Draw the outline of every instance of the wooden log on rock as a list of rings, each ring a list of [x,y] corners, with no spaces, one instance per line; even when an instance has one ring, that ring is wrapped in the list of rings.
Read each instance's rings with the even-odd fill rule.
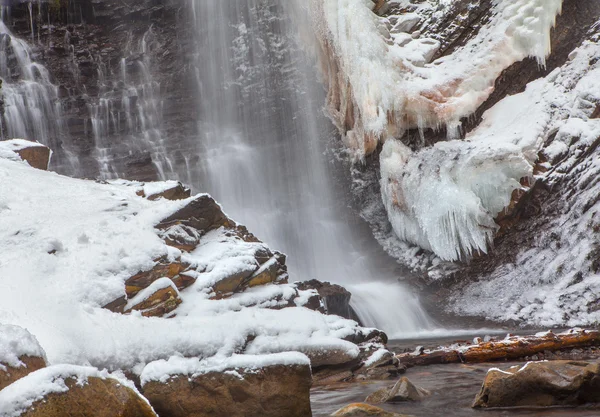
[[[508,336],[504,339],[463,345],[455,345],[432,350],[422,350],[411,353],[397,354],[400,363],[408,367],[437,364],[458,363],[478,363],[502,360],[515,360],[547,351],[553,352],[575,348],[582,348],[600,345],[600,331],[574,329],[563,333],[556,334],[551,331],[530,336]]]

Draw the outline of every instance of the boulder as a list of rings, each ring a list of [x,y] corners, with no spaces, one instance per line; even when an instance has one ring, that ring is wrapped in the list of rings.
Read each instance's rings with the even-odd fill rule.
[[[323,282],[315,280],[298,283],[298,288],[302,290],[311,289],[315,289],[323,300],[327,314],[340,316],[349,319],[354,320],[360,323],[360,320],[350,305],[351,293],[343,287],[338,285],[327,282]]]
[[[65,365],[58,365],[36,371],[10,385],[0,392],[0,415],[18,415],[22,417],[62,417],[66,416],[91,417],[157,417],[149,403],[137,392],[131,382],[113,377],[105,371],[101,372],[94,368]]]
[[[194,228],[199,232],[204,233],[222,226],[229,226],[233,223],[223,212],[219,204],[217,204],[213,198],[206,194],[200,194],[193,198],[187,205],[161,221],[157,226],[158,229],[164,230],[176,224],[183,224]]]
[[[2,147],[6,147],[19,155],[21,159],[27,162],[31,166],[38,169],[47,170],[50,161],[51,153],[51,149],[39,143],[22,139],[12,139],[2,142]]]
[[[600,364],[574,361],[552,361],[550,362],[529,362],[522,366],[514,366],[505,371],[497,369],[491,369],[486,376],[482,387],[473,404],[473,408],[506,407],[535,407],[558,406],[573,406],[588,403],[600,402]]]
[[[353,403],[339,410],[332,414],[332,416],[339,417],[409,417],[409,416],[386,411],[382,409],[368,404],[360,403]]]
[[[175,376],[165,381],[151,381],[144,384],[143,393],[159,415],[171,417],[311,417],[309,393],[311,382],[311,368],[307,365],[276,365],[250,370],[239,369],[223,372],[211,372],[194,376],[182,375]]]
[[[430,395],[430,392],[413,384],[408,378],[402,377],[395,385],[390,388],[383,388],[373,393],[366,398],[365,402],[372,404],[376,404],[390,402],[419,401]]]
[[[46,367],[46,362],[45,353],[34,336],[25,329],[18,326],[0,324],[0,390],[14,382],[39,369]]]

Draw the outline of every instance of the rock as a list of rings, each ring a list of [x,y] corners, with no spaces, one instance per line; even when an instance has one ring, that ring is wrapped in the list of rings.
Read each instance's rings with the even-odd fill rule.
[[[574,361],[553,361],[551,362],[530,362],[522,366],[514,366],[505,371],[497,369],[491,369],[486,376],[482,387],[473,404],[473,408],[506,407],[537,407],[560,406],[573,406],[588,403],[600,402],[600,364]]]
[[[27,162],[31,166],[38,169],[47,170],[50,161],[51,153],[51,149],[37,142],[29,141],[22,139],[10,139],[12,140],[3,141],[1,146],[6,147],[19,155],[21,159]]]
[[[232,225],[232,221],[224,214],[221,208],[212,197],[206,194],[201,194],[197,196],[184,207],[161,221],[157,226],[158,229],[164,230],[176,224],[183,224],[194,228],[199,232],[204,233],[222,226],[227,226]]]
[[[393,387],[380,389],[367,397],[365,401],[372,404],[376,404],[388,402],[419,401],[430,395],[430,392],[413,384],[408,378],[402,377]]]
[[[277,281],[279,275],[278,272],[280,266],[275,256],[259,267],[245,283],[249,287],[253,287],[267,284],[272,283]]]
[[[124,384],[122,380],[118,380],[109,376],[104,376],[98,371],[93,368],[76,367],[67,365],[60,365],[39,370],[14,383],[0,392],[0,415],[18,415],[22,417],[59,417],[70,416],[93,417],[157,417],[148,402],[132,388],[132,383]],[[80,375],[80,369],[91,370],[98,376]],[[30,400],[21,401],[23,397]]]
[[[180,200],[188,198],[191,196],[191,189],[184,186],[181,182],[177,182],[177,183],[157,193],[146,195],[147,200],[156,200],[162,198],[169,200]]]
[[[316,280],[311,280],[304,282],[298,283],[298,288],[302,290],[311,289],[317,290],[325,305],[327,314],[340,316],[349,319],[357,321],[360,325],[360,320],[350,305],[351,293],[341,286],[327,282],[323,282]]]
[[[46,360],[42,357],[19,356],[19,360],[22,364],[21,366],[13,367],[0,362],[0,390],[1,390],[15,381],[24,377],[30,373],[42,368],[46,367]]]
[[[182,303],[181,299],[174,283],[169,278],[162,278],[156,281],[150,286],[142,291],[127,304],[131,307],[126,307],[124,311],[129,312],[133,310],[141,311],[142,315],[148,317],[161,317],[166,315],[176,309],[178,305]]]
[[[353,403],[339,410],[332,414],[332,416],[339,417],[410,417],[406,415],[389,412],[377,407],[368,404],[360,403]]]
[[[339,365],[344,364],[352,364],[356,365],[357,359],[357,355],[347,349],[337,348],[331,348],[319,346],[314,346],[314,348],[302,350],[302,353],[308,356],[311,362],[311,366],[315,368],[323,366]]]
[[[177,287],[180,291],[193,283],[193,278],[189,277],[181,277],[180,274],[185,271],[191,266],[187,263],[183,262],[179,259],[169,263],[165,256],[156,260],[156,264],[151,270],[140,272],[125,281],[126,293],[129,298],[133,297],[140,291],[149,286],[157,280],[163,277],[167,277],[172,279],[177,285]]]
[[[255,370],[245,371],[240,369],[230,372],[212,372],[191,377],[184,375],[174,377],[165,382],[153,381],[147,382],[142,389],[144,394],[159,415],[171,417],[311,417],[309,393],[311,382],[311,373],[309,365],[274,365]]]
[[[36,338],[26,330],[18,326],[0,324],[0,390],[14,382],[39,369],[46,367],[46,362],[45,353],[39,344]]]

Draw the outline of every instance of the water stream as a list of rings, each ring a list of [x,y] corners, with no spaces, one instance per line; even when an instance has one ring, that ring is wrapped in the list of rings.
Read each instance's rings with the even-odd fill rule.
[[[325,152],[327,144],[335,140],[334,128],[324,113],[325,91],[318,81],[316,66],[298,46],[294,23],[307,25],[296,8],[291,14],[288,3],[277,0],[192,0],[191,6],[196,26],[198,51],[196,63],[200,109],[199,122],[200,140],[203,145],[200,162],[188,164],[182,177],[191,184],[214,195],[234,218],[245,224],[270,245],[288,253],[291,276],[297,281],[315,278],[345,285],[353,294],[353,306],[364,324],[382,328],[394,336],[418,333],[432,326],[415,296],[389,272],[389,265],[381,265],[377,256],[370,256],[377,244],[372,238],[367,241],[354,229],[357,223],[332,180],[332,167]]]
[[[269,245],[290,255],[288,259],[291,278],[300,281],[314,278],[343,285],[353,293],[353,306],[364,325],[382,328],[393,337],[415,336],[434,327],[414,293],[398,281],[397,265],[383,251],[345,201],[342,187],[334,182],[335,167],[326,148],[337,142],[335,129],[324,113],[325,91],[319,82],[316,64],[303,50],[298,39],[298,29],[309,24],[303,17],[302,2],[278,0],[187,0],[195,29],[195,48],[192,65],[196,75],[198,114],[198,135],[173,144],[164,136],[161,87],[153,73],[152,51],[161,51],[161,45],[155,42],[152,27],[139,39],[130,36],[118,70],[105,68],[99,61],[99,100],[88,104],[89,124],[96,148],[94,154],[100,177],[111,178],[123,175],[128,155],[148,153],[162,179],[180,179],[198,191],[211,193],[233,218],[244,224]],[[14,37],[4,23],[0,23],[0,76],[4,81],[2,92],[5,108],[2,130],[4,138],[19,137],[36,139],[58,151],[60,171],[76,176],[79,171],[66,145],[57,87],[51,83],[47,69],[34,61],[31,46]]]
[[[47,145],[55,151],[53,159],[53,168],[75,175],[79,172],[77,159],[73,153],[69,151],[69,139],[63,124],[62,112],[58,97],[58,87],[52,84],[48,70],[34,60],[34,52],[27,42],[14,36],[4,22],[4,16],[7,11],[3,6],[0,18],[0,79],[2,83],[0,93],[3,109],[3,114],[0,118],[0,139],[18,138],[33,139]]]

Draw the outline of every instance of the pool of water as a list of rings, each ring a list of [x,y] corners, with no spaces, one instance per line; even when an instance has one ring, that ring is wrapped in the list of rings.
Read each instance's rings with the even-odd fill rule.
[[[486,417],[512,416],[561,417],[600,417],[600,405],[592,407],[560,408],[493,410],[475,410],[470,407],[480,389],[488,368],[495,367],[505,369],[520,362],[497,362],[471,365],[461,364],[435,365],[424,367],[416,367],[408,369],[405,375],[415,384],[431,391],[432,395],[421,402],[413,402],[378,405],[386,410],[421,417],[467,417],[471,416]],[[311,396],[314,417],[324,417],[329,415],[345,405],[355,402],[363,402],[368,395],[381,388],[393,385],[394,380],[357,383],[333,386],[325,388],[321,387],[313,389]]]

